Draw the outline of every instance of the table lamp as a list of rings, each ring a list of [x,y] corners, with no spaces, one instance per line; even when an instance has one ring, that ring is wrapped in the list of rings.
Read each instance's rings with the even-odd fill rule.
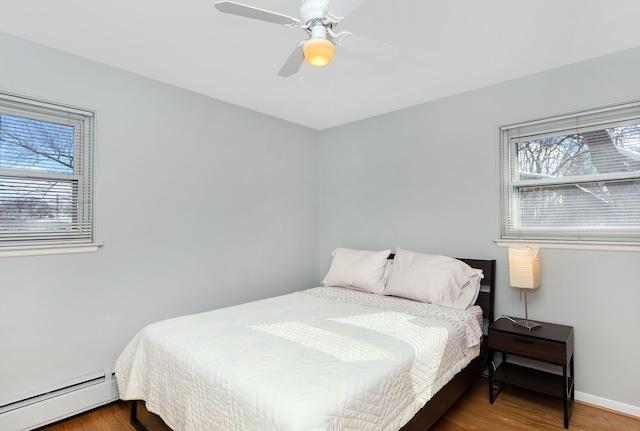
[[[514,325],[523,326],[530,329],[542,327],[539,323],[528,320],[527,290],[540,287],[540,269],[539,248],[530,246],[519,246],[517,247],[509,247],[509,263],[510,285],[524,290],[525,306],[525,319],[515,321]]]

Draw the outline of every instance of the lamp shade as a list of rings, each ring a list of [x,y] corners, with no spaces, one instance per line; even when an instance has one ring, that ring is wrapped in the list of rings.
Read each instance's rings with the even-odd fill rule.
[[[535,289],[540,287],[540,269],[539,248],[530,246],[519,246],[517,247],[509,247],[509,263],[510,285],[514,287],[529,289]]]
[[[326,39],[322,38],[311,38],[303,45],[303,52],[305,60],[310,64],[314,66],[320,67],[328,65],[332,61],[335,50],[333,43]]]

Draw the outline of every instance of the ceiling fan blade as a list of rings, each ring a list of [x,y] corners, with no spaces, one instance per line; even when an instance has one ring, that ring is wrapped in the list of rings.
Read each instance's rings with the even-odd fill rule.
[[[304,56],[302,48],[304,42],[303,40],[296,48],[285,62],[278,73],[279,76],[286,77],[290,76],[298,72],[304,60]]]
[[[328,13],[337,18],[343,18],[350,14],[354,10],[366,0],[331,0],[327,8]]]
[[[263,21],[265,21],[292,27],[300,27],[302,23],[298,19],[277,13],[230,1],[220,1],[215,3],[215,7],[222,12]]]
[[[351,34],[347,34],[340,42],[340,45],[349,50],[363,55],[372,59],[387,62],[394,62],[398,60],[400,56],[399,50],[395,47],[380,42],[375,40],[360,36]]]

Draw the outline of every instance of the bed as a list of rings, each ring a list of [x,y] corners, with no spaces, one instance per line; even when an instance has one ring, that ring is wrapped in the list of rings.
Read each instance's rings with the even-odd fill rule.
[[[132,400],[132,423],[140,430],[146,429],[137,416],[137,402],[143,402],[149,411],[158,415],[175,431],[200,430],[360,430],[427,430],[453,404],[480,375],[486,364],[486,349],[482,339],[483,326],[493,319],[495,260],[460,259],[455,261],[482,272],[478,283],[481,287],[473,298],[474,305],[460,310],[350,286],[333,286],[327,281],[336,261],[336,256],[323,286],[214,311],[170,319],[147,326],[131,340],[115,364],[121,400]],[[400,262],[397,248],[395,255],[386,250],[388,260],[380,276],[383,285],[389,285]]]

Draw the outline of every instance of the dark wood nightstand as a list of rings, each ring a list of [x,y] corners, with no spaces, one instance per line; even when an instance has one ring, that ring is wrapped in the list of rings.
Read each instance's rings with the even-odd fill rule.
[[[511,384],[563,399],[564,421],[564,427],[568,428],[575,399],[574,376],[574,340],[573,327],[543,322],[538,322],[543,326],[532,330],[515,325],[507,318],[501,318],[490,324],[488,332],[489,376],[489,395],[491,405],[505,384]],[[507,354],[514,355],[561,367],[562,375],[546,371],[542,371],[526,366],[514,364],[507,361]],[[494,371],[494,352],[502,352],[503,362]]]

